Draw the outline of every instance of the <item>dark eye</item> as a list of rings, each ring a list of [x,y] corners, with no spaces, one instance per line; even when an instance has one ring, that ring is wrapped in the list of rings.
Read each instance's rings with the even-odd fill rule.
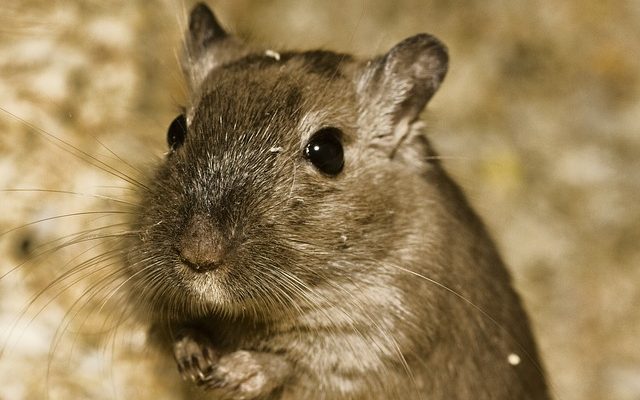
[[[182,146],[185,140],[187,133],[187,125],[185,115],[181,114],[173,120],[168,129],[167,136],[167,141],[169,146],[172,151],[177,149]]]
[[[309,141],[304,150],[304,157],[310,161],[318,170],[328,175],[334,176],[340,173],[343,168],[344,162],[344,155],[341,140],[341,131],[335,128],[323,128],[314,134]]]

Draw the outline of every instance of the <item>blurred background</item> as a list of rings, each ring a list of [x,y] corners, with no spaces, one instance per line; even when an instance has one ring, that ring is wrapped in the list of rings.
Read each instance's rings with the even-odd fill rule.
[[[369,56],[382,53],[401,40],[420,31],[435,34],[450,47],[450,72],[425,114],[433,142],[496,238],[527,306],[557,400],[640,400],[640,2],[636,0],[494,0],[489,2],[476,0],[324,0],[220,0],[209,2],[224,25],[241,36],[270,48],[325,48]],[[186,96],[177,61],[186,14],[192,3],[178,0],[89,0],[81,1],[3,0],[0,6],[0,160],[0,189],[40,189],[0,193],[0,339],[4,350],[0,359],[0,400],[12,399],[65,398],[161,398],[171,391],[150,372],[155,366],[145,355],[142,330],[124,336],[125,344],[106,351],[93,334],[72,334],[55,349],[51,344],[83,283],[54,291],[25,312],[25,306],[79,254],[71,249],[34,260],[33,248],[94,225],[98,217],[85,215],[49,220],[1,234],[24,223],[75,212],[106,208],[89,194],[103,194],[123,186],[123,181],[84,162],[40,130],[51,133],[87,153],[123,170],[129,168],[113,154],[141,165],[150,164],[164,152],[165,131]],[[79,192],[87,196],[44,193],[42,189]]]

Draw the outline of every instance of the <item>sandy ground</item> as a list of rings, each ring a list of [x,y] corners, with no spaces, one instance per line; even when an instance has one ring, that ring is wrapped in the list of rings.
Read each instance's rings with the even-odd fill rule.
[[[450,46],[450,74],[425,115],[433,141],[493,232],[528,307],[557,400],[640,400],[640,94],[640,4],[637,0],[495,1],[402,0],[398,1],[220,0],[213,4],[221,20],[240,35],[273,47],[304,48],[321,47],[367,55],[380,54],[402,39],[420,31],[434,33]],[[81,211],[112,210],[113,203],[92,195],[128,197],[124,181],[85,160],[89,155],[135,177],[135,173],[113,154],[145,167],[163,153],[165,132],[185,94],[176,58],[186,8],[176,0],[94,1],[3,0],[0,15],[0,172],[0,189],[40,189],[0,192],[0,233],[29,222]],[[0,236],[0,345],[5,350],[0,360],[0,396],[1,400],[53,398],[166,398],[171,392],[170,385],[153,373],[154,358],[144,351],[144,332],[136,326],[121,326],[122,335],[111,335],[118,311],[86,297],[74,304],[90,284],[100,285],[100,273],[70,277],[45,290],[58,274],[111,244],[94,249],[92,240],[53,254],[51,241],[118,218],[112,215],[86,214],[39,222]],[[78,148],[72,150],[43,132],[51,133]],[[46,192],[42,189],[82,193],[76,195]]]

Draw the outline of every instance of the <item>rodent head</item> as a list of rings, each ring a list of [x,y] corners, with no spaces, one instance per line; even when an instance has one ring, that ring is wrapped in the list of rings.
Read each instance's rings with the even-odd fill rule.
[[[143,196],[137,227],[141,240],[131,251],[129,272],[135,288],[155,310],[193,318],[213,312],[233,315],[250,314],[257,318],[303,308],[316,288],[329,287],[361,276],[374,275],[372,260],[384,260],[413,216],[405,211],[415,199],[415,185],[428,163],[416,124],[419,115],[440,84],[447,70],[447,51],[435,37],[423,34],[404,40],[383,56],[370,60],[358,60],[348,55],[322,51],[276,53],[252,50],[222,29],[209,9],[200,3],[191,13],[186,42],[185,73],[192,92],[191,105],[172,123],[168,135],[170,150]]]

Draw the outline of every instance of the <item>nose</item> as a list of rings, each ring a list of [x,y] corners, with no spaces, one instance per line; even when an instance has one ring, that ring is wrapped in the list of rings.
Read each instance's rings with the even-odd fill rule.
[[[178,244],[178,248],[181,259],[188,266],[195,271],[202,272],[213,270],[219,266],[224,257],[225,249],[225,241],[219,228],[207,217],[201,215],[197,215],[191,218],[182,234]]]

